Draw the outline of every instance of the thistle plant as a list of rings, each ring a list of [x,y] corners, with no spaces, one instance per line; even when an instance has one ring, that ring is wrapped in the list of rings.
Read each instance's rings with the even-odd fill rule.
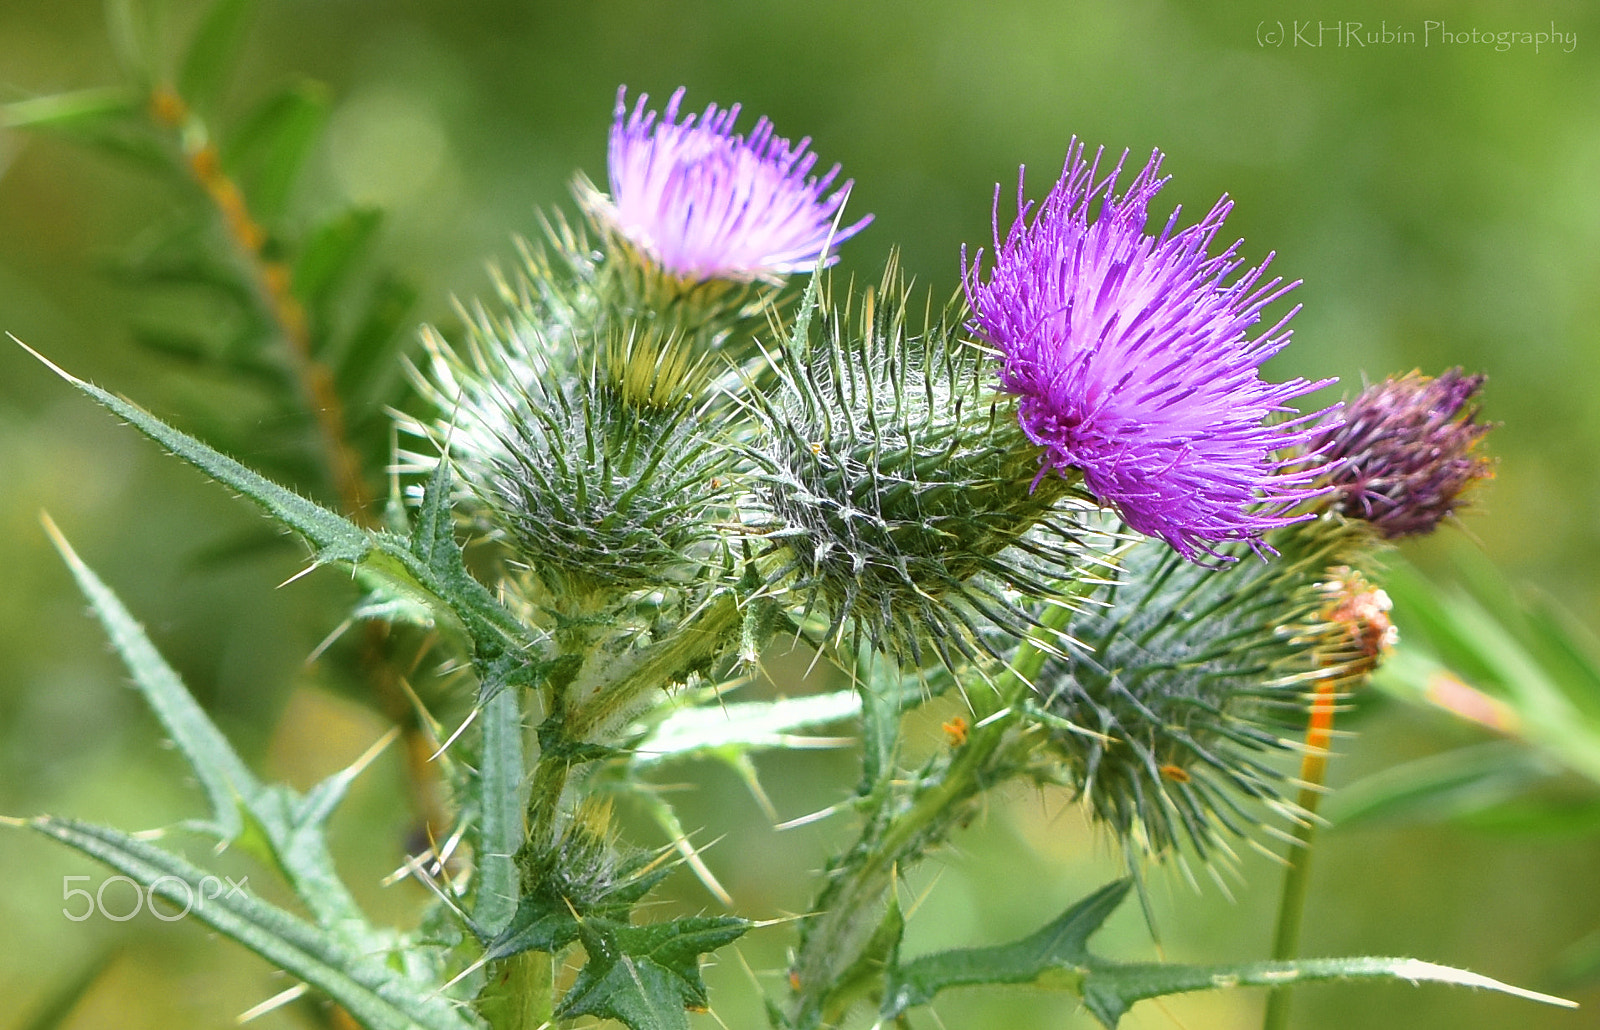
[[[1479,378],[1390,379],[1341,408],[1293,409],[1324,382],[1266,380],[1260,366],[1289,343],[1288,315],[1265,314],[1291,288],[1219,241],[1229,200],[1188,226],[1177,211],[1151,233],[1148,208],[1163,185],[1158,152],[1122,186],[1124,164],[1070,142],[1062,175],[1036,208],[1019,188],[1017,219],[967,263],[948,299],[909,287],[892,257],[871,286],[830,278],[838,246],[864,247],[869,218],[848,209],[849,184],[764,119],[741,133],[738,104],[684,115],[682,89],[659,110],[618,90],[604,192],[580,176],[574,214],[552,213],[488,302],[462,305],[459,335],[424,327],[397,415],[396,482],[384,525],[303,497],[111,393],[49,364],[65,381],[306,540],[312,564],[351,568],[364,591],[353,620],[425,626],[450,643],[460,686],[412,712],[448,801],[446,820],[404,866],[432,900],[407,932],[372,925],[332,868],[324,827],[362,762],[302,794],[257,780],[106,585],[50,531],[141,690],[203,787],[213,811],[177,831],[247,848],[287,882],[303,913],[248,891],[193,912],[375,1030],[567,1027],[605,1020],[639,1030],[673,1030],[713,1006],[701,963],[751,933],[788,934],[793,961],[766,1005],[773,1028],[911,1025],[911,1012],[958,985],[1049,983],[1068,991],[1108,1028],[1139,1000],[1187,990],[1363,977],[1445,981],[1560,1002],[1459,970],[1402,958],[1294,959],[1212,966],[1118,962],[1093,953],[1088,940],[1153,865],[1227,873],[1238,846],[1299,841],[1314,818],[1291,759],[1324,760],[1331,702],[1359,688],[1394,643],[1381,588],[1386,539],[1431,530],[1488,466],[1471,452],[1486,429],[1461,411]],[[770,926],[742,916],[646,773],[662,760],[748,756],[827,727],[860,740],[861,775],[835,808],[856,821],[802,917]],[[908,957],[896,877],[954,840],[986,797],[1019,782],[1076,797],[1122,855],[1128,872],[1021,940]],[[51,815],[14,821],[99,859],[169,901],[197,889],[207,872],[161,841]],[[747,702],[737,692],[773,648],[799,644],[845,673],[849,688],[814,696]],[[651,910],[656,888],[679,862],[699,873],[727,913],[663,916]],[[916,761],[903,746],[903,717],[936,699],[963,706],[945,749]],[[630,840],[612,809],[632,798],[654,812],[672,840],[655,850]]]

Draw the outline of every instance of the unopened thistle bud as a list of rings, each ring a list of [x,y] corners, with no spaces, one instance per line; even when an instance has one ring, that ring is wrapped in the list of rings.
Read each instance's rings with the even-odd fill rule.
[[[1351,568],[1371,546],[1367,534],[1340,520],[1320,518],[1277,529],[1266,540],[1280,554],[1268,562],[1239,562],[1209,570],[1183,561],[1177,552],[1148,540],[1133,546],[1112,582],[1096,589],[1066,629],[1077,644],[1067,657],[1048,660],[1037,682],[1043,700],[1035,716],[1059,761],[1054,774],[1071,786],[1131,854],[1169,855],[1186,847],[1205,863],[1232,855],[1226,840],[1276,828],[1270,814],[1297,819],[1285,772],[1270,760],[1273,753],[1296,749],[1305,725],[1308,695],[1322,682],[1340,682],[1369,671],[1389,639],[1382,601]]]
[[[1478,443],[1493,425],[1476,421],[1480,410],[1469,403],[1484,381],[1483,375],[1466,375],[1457,367],[1433,378],[1414,372],[1370,386],[1346,406],[1341,424],[1322,429],[1308,440],[1307,446],[1329,462],[1326,484],[1332,487],[1331,506],[1344,516],[1368,522],[1387,539],[1430,533],[1441,521],[1455,513],[1468,486],[1493,474],[1493,460],[1474,452]]]
[[[993,625],[1024,633],[1029,623],[1014,593],[1046,594],[1082,560],[1073,520],[1088,504],[1060,477],[1035,487],[1037,449],[1019,432],[1010,400],[993,393],[979,352],[968,343],[955,310],[917,330],[908,324],[908,295],[892,264],[880,291],[866,291],[860,311],[820,314],[820,338],[797,341],[774,356],[775,387],[754,397],[762,437],[750,450],[757,472],[756,503],[769,521],[767,537],[789,560],[775,575],[805,607],[826,614],[831,635],[853,626],[875,645],[917,663],[929,647],[946,663],[990,648],[984,637]]]
[[[601,353],[586,370],[561,368],[538,333],[503,334],[504,326],[483,318],[474,327],[472,344],[464,358],[433,333],[426,336],[433,356],[421,385],[440,411],[439,425],[418,430],[447,445],[475,508],[503,543],[513,566],[526,568],[549,594],[572,597],[664,588],[689,582],[718,554],[712,525],[728,502],[731,454],[707,437],[698,409],[682,396],[651,403],[652,381],[607,378]]]

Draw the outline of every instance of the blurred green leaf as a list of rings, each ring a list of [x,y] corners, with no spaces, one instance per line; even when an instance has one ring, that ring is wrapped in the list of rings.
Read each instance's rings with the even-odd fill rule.
[[[1401,646],[1373,677],[1376,684],[1409,700],[1444,710],[1521,740],[1555,761],[1600,785],[1599,665],[1590,648],[1547,610],[1533,609],[1496,573],[1485,567],[1469,568],[1472,592],[1426,582],[1415,570],[1396,561],[1385,586],[1394,601],[1394,619],[1401,632]]]
[[[16,1030],[58,1030],[69,1025],[69,1019],[77,1006],[96,984],[118,954],[115,950],[107,949],[95,956],[83,966],[77,974],[48,994],[32,1015],[24,1019]]]
[[[95,127],[110,119],[119,119],[140,109],[141,98],[134,90],[121,87],[105,87],[32,98],[0,105],[0,127],[12,129],[62,129],[83,130]]]
[[[240,563],[267,556],[277,556],[290,547],[298,551],[299,546],[292,536],[275,526],[267,525],[258,529],[246,530],[217,539],[196,548],[185,557],[184,568],[191,570],[202,570],[234,566]]]
[[[256,109],[239,128],[229,133],[223,148],[224,161],[243,186],[256,216],[270,224],[281,217],[306,159],[313,150],[328,117],[329,100],[326,88],[318,83],[306,81],[298,83],[270,98]]]
[[[317,310],[327,303],[330,294],[348,274],[354,262],[371,242],[382,222],[382,212],[373,208],[356,208],[341,213],[318,227],[303,247],[293,269],[293,292],[310,310]]]
[[[1554,770],[1550,762],[1514,741],[1496,741],[1453,750],[1394,766],[1342,788],[1328,799],[1322,813],[1334,825],[1345,827],[1385,821],[1440,821],[1478,812],[1517,797],[1534,784],[1547,780]]]
[[[108,35],[115,55],[124,73],[131,77],[142,86],[147,84],[152,80],[150,52],[153,48],[150,42],[153,35],[146,11],[149,5],[142,5],[135,0],[105,0]]]
[[[401,363],[394,359],[418,296],[417,290],[410,282],[390,273],[379,273],[365,299],[365,309],[343,347],[335,374],[336,385],[341,395],[351,399],[354,406],[377,410],[387,398],[381,395],[386,383],[392,383]]]
[[[743,752],[759,749],[834,747],[850,742],[842,738],[802,736],[796,732],[855,718],[861,711],[861,698],[852,690],[817,695],[768,701],[691,705],[674,710],[637,741],[628,758],[629,765],[639,770],[672,759]]]
[[[238,53],[255,7],[255,0],[215,0],[203,18],[183,58],[177,81],[178,92],[190,106],[206,112],[215,106],[224,87],[227,74],[238,62]]]

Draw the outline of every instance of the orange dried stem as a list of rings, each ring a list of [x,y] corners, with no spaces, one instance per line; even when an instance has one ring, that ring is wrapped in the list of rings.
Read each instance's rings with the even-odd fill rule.
[[[292,292],[291,272],[284,263],[267,259],[262,252],[267,234],[252,216],[240,189],[222,169],[220,157],[203,124],[178,94],[169,87],[157,87],[150,99],[151,118],[175,132],[189,170],[219,213],[229,237],[243,257],[258,303],[280,332],[293,370],[317,426],[327,465],[346,513],[362,524],[371,525],[370,504],[371,498],[356,456],[347,439],[343,409],[330,369],[313,356],[306,312]]]
[[[1303,916],[1309,883],[1309,866],[1317,825],[1315,817],[1326,775],[1336,709],[1341,695],[1359,685],[1375,669],[1381,655],[1393,642],[1394,629],[1387,615],[1389,601],[1382,591],[1372,587],[1359,572],[1341,567],[1332,569],[1333,579],[1323,587],[1329,594],[1329,605],[1322,614],[1323,621],[1342,627],[1346,637],[1341,645],[1323,656],[1322,666],[1331,673],[1319,683],[1312,694],[1300,776],[1303,785],[1296,799],[1304,817],[1293,828],[1294,844],[1289,850],[1271,957],[1277,961],[1297,958]],[[1280,986],[1268,994],[1263,1030],[1283,1030],[1287,1027],[1291,990]]]

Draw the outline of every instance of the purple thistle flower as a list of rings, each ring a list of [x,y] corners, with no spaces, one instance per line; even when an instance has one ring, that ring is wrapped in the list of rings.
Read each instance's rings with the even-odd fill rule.
[[[1167,180],[1157,177],[1162,156],[1157,150],[1120,197],[1114,192],[1127,153],[1104,179],[1097,179],[1100,156],[1086,163],[1081,142],[1073,140],[1061,178],[1037,210],[1023,200],[1019,174],[1018,218],[1001,241],[996,189],[994,268],[984,280],[981,256],[962,273],[976,334],[999,350],[1001,386],[1019,398],[1018,416],[1025,434],[1044,449],[1041,472],[1080,470],[1088,489],[1135,530],[1164,539],[1188,560],[1230,559],[1213,545],[1244,540],[1260,551],[1263,532],[1299,519],[1287,511],[1318,491],[1310,484],[1320,470],[1314,452],[1280,460],[1274,452],[1303,443],[1315,414],[1267,421],[1292,410],[1288,402],[1332,381],[1269,383],[1259,377],[1259,366],[1289,342],[1288,315],[1252,341],[1246,334],[1265,307],[1299,284],[1261,280],[1267,261],[1225,282],[1240,264],[1237,242],[1213,258],[1208,251],[1232,206],[1225,195],[1198,224],[1178,231],[1176,210],[1156,237],[1144,234],[1148,205]]]
[[[1330,462],[1327,482],[1333,489],[1333,506],[1344,516],[1369,522],[1387,539],[1429,533],[1446,517],[1454,514],[1464,491],[1476,481],[1493,475],[1492,459],[1473,453],[1480,439],[1494,426],[1476,421],[1479,411],[1468,404],[1484,382],[1484,375],[1467,375],[1458,367],[1431,378],[1415,372],[1368,387],[1345,407],[1343,421],[1320,428],[1308,444]]]
[[[871,222],[871,215],[835,232],[834,223],[853,181],[824,196],[840,170],[837,164],[820,178],[808,175],[817,161],[808,137],[795,144],[774,135],[772,123],[762,117],[747,137],[731,133],[741,107],[736,104],[723,111],[710,104],[697,123],[693,113],[677,120],[684,89],[676,90],[661,115],[645,109],[647,95],[640,95],[630,115],[620,88],[607,152],[611,197],[600,209],[614,228],[669,273],[687,279],[774,280],[788,273],[810,271],[832,243],[848,239]]]

